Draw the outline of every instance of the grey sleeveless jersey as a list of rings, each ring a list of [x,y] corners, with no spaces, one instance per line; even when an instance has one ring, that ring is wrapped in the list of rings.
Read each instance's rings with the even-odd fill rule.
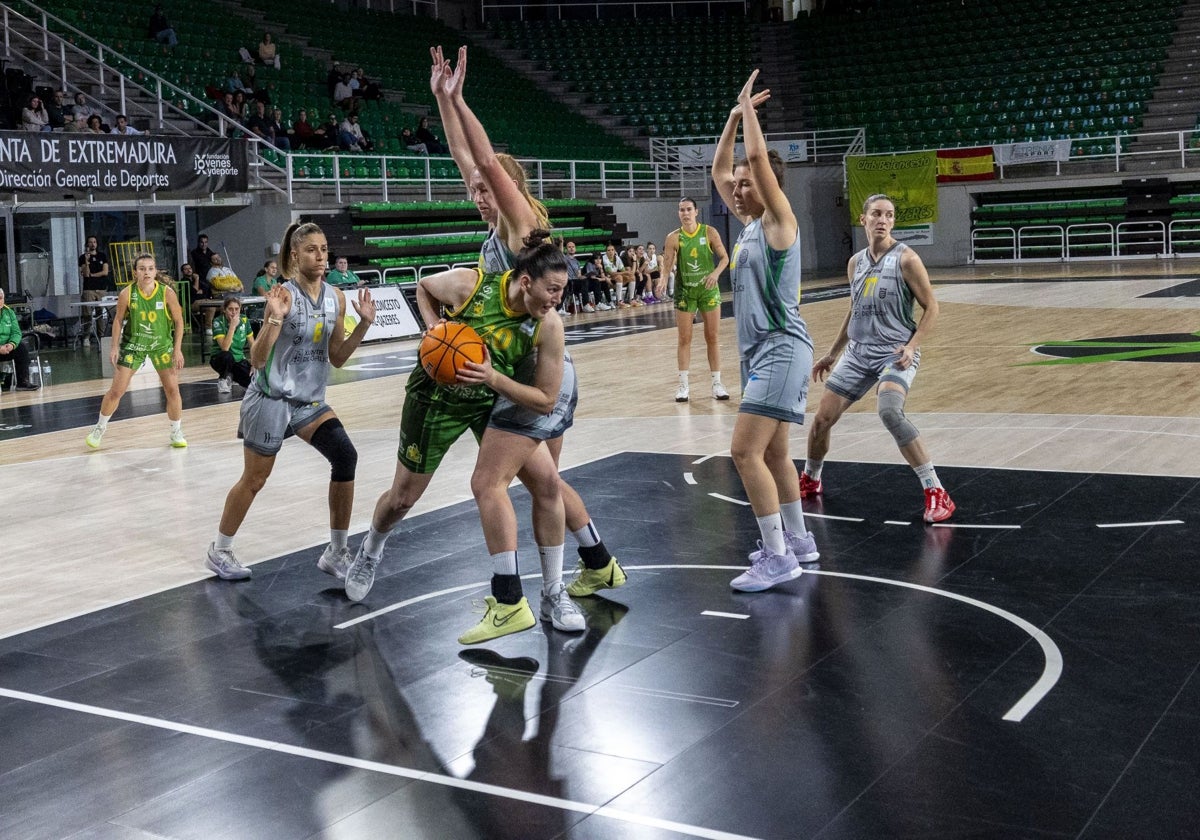
[[[916,328],[913,309],[914,295],[902,276],[900,261],[908,246],[897,241],[877,262],[871,261],[869,249],[862,250],[855,257],[855,264],[851,282],[851,315],[847,330],[849,339],[866,344],[900,345],[909,342]]]
[[[500,237],[497,228],[493,228],[481,247],[479,265],[485,274],[500,274],[513,268],[514,256],[505,243]]]
[[[288,280],[284,285],[291,295],[291,309],[283,321],[278,338],[273,346],[264,369],[254,377],[251,387],[260,389],[266,396],[298,402],[323,402],[329,373],[329,342],[332,330],[343,328],[337,319],[338,305],[335,290],[323,281],[318,299],[311,301],[294,281]]]
[[[771,250],[765,241],[760,218],[748,224],[739,235],[730,264],[739,349],[744,356],[771,333],[783,332],[800,340],[811,348],[812,344],[804,321],[799,314],[801,251],[799,237],[784,251]]]

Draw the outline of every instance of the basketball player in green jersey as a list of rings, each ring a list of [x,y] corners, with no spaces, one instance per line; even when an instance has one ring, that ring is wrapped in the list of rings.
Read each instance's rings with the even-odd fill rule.
[[[113,324],[113,338],[110,358],[114,371],[112,382],[102,401],[97,424],[85,439],[89,448],[99,448],[107,423],[117,408],[134,374],[148,357],[159,376],[166,397],[167,413],[171,425],[170,440],[171,447],[182,448],[188,446],[181,429],[182,401],[176,372],[185,366],[181,346],[184,325],[181,307],[175,290],[160,280],[153,255],[141,254],[134,259],[134,282],[120,292]]]
[[[679,201],[678,211],[681,227],[667,236],[660,262],[662,268],[653,296],[662,299],[672,269],[677,273],[675,301],[678,334],[677,357],[679,383],[675,402],[687,402],[689,398],[689,373],[694,316],[697,309],[701,314],[714,400],[729,400],[729,394],[721,382],[718,330],[721,300],[718,279],[729,263],[729,257],[717,231],[712,226],[698,223],[696,202],[687,196]]]

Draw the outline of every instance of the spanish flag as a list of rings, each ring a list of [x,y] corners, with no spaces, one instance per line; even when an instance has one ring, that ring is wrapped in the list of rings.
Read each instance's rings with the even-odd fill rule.
[[[992,146],[971,148],[941,149],[937,150],[937,183],[988,180],[994,179],[994,156]]]

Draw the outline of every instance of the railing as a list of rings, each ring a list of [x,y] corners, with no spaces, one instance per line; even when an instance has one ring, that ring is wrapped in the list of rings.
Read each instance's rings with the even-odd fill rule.
[[[11,0],[2,7],[5,57],[13,56],[13,39],[26,46],[29,51],[18,51],[20,55],[35,67],[60,81],[64,90],[85,93],[92,103],[108,109],[107,104],[81,90],[77,79],[73,85],[68,69],[97,87],[101,95],[107,95],[110,87],[115,87],[118,99],[118,112],[132,116],[128,94],[131,89],[140,91],[156,103],[154,110],[134,110],[135,115],[149,115],[157,130],[168,131],[173,129],[166,120],[167,116],[187,123],[199,133],[227,136],[238,129],[250,135],[247,129],[205,101],[126,56],[112,49],[66,21],[25,0]],[[12,24],[15,19],[39,30],[40,40],[35,40],[15,30]],[[72,35],[74,42],[49,29],[51,22]],[[11,7],[19,5],[28,8],[37,18],[22,14]],[[140,84],[131,77],[140,73],[150,84]],[[204,114],[204,119],[187,110],[188,106]],[[68,58],[78,59],[83,64],[69,62]]]
[[[512,2],[490,2],[483,0],[481,7],[482,20],[486,23],[501,20],[527,20],[527,13],[531,19],[625,19],[643,17],[674,18],[687,14],[712,18],[716,12],[745,15],[748,9],[745,0],[563,0],[557,3],[535,4]]]
[[[971,262],[1008,261],[1064,261],[1096,259],[1171,258],[1200,253],[1200,218],[1174,220],[1169,225],[1157,220],[1131,221],[1113,224],[1097,222],[1072,224],[1065,226],[1052,224],[978,228],[971,232]]]

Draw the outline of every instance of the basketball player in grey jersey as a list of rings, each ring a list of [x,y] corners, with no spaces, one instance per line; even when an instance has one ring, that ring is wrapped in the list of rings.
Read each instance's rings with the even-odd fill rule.
[[[375,318],[376,308],[367,289],[359,289],[354,306],[360,319],[351,333],[344,332],[345,294],[323,282],[328,266],[328,243],[318,225],[292,223],[284,234],[280,258],[283,275],[291,279],[267,291],[263,325],[251,351],[251,363],[256,371],[241,406],[238,434],[243,439],[244,471],[227,495],[216,536],[208,551],[204,564],[222,580],[239,580],[251,577],[251,570],[240,563],[233,553],[233,541],[254,499],[270,475],[285,437],[293,434],[311,445],[330,463],[328,499],[330,542],[316,564],[321,570],[343,580],[351,561],[347,540],[352,511],[357,452],[335,412],[324,400],[330,366],[342,367],[358,346]]]
[[[904,414],[904,404],[920,363],[920,341],[931,332],[938,315],[938,305],[926,270],[917,253],[891,236],[895,221],[895,204],[885,195],[872,195],[866,200],[860,220],[867,234],[870,245],[850,258],[847,268],[851,289],[851,305],[829,353],[813,364],[813,380],[818,381],[829,375],[825,391],[809,432],[806,466],[800,481],[804,498],[820,495],[823,460],[829,449],[831,430],[847,409],[877,384],[878,414],[924,488],[924,521],[932,523],[949,519],[956,507],[941,483],[918,431]],[[920,322],[914,319],[914,301],[923,307]]]
[[[755,109],[769,98],[769,91],[752,93],[758,70],[753,72],[743,87],[725,125],[714,156],[711,179],[724,202],[745,226],[730,262],[739,347],[742,356],[743,396],[733,433],[730,452],[757,521],[762,546],[750,555],[751,568],[731,581],[732,589],[749,592],[761,591],[800,576],[802,562],[813,562],[819,557],[813,537],[805,528],[797,470],[788,452],[790,424],[803,422],[813,347],[798,311],[800,278],[798,222],[783,189],[784,163],[778,154],[768,150]],[[740,122],[742,127],[746,158],[735,163],[733,151]]]

